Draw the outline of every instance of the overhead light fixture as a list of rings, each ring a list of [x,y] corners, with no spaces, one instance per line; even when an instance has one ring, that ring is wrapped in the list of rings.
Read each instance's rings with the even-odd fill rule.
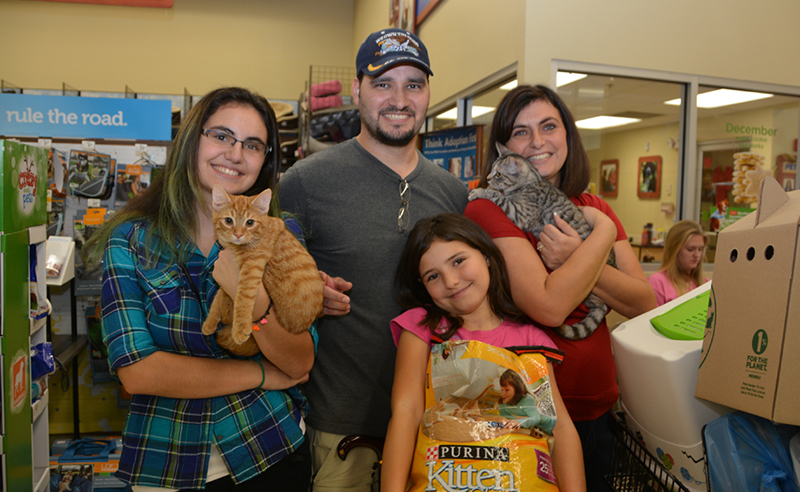
[[[598,116],[582,120],[576,122],[576,127],[583,129],[597,130],[630,124],[642,121],[641,119],[609,116]]]
[[[518,83],[518,79],[517,81],[516,79],[503,85],[498,89],[503,90],[511,90],[517,87]]]
[[[761,93],[726,89],[719,89],[697,95],[697,108],[715,108],[773,97],[772,94]],[[678,106],[681,104],[681,99],[679,98],[664,102],[664,104]]]
[[[587,77],[587,74],[568,72],[563,72],[559,71],[557,74],[557,79],[556,83],[557,87],[560,87],[582,79]]]
[[[477,106],[473,106],[472,111],[472,118],[476,118],[484,114],[494,111],[495,108],[491,107]],[[457,120],[457,108],[452,108],[452,109],[440,114],[435,117],[437,119]]]

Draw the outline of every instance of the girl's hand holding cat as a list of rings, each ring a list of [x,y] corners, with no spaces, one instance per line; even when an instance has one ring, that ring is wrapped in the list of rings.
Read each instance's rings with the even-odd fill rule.
[[[235,298],[238,286],[239,268],[233,253],[229,248],[221,250],[217,259],[214,264],[212,275],[214,279],[221,288],[233,298]]]
[[[352,283],[345,280],[340,277],[332,277],[321,271],[319,272],[324,284],[324,297],[323,308],[320,316],[329,315],[335,316],[344,315],[350,312],[350,298],[343,293],[352,289]]]

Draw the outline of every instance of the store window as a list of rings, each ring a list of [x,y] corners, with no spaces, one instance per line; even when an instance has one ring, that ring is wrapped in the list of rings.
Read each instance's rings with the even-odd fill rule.
[[[641,247],[642,230],[649,224],[653,239],[659,239],[675,221],[675,214],[680,197],[679,183],[681,127],[681,105],[665,105],[665,101],[681,98],[684,84],[628,77],[603,75],[559,72],[557,91],[572,112],[591,163],[591,177],[589,192],[602,196],[611,206],[620,219],[628,235],[633,238],[634,249],[642,261],[651,254],[658,261],[659,249]]]
[[[428,118],[429,122],[427,131],[433,131],[449,129],[457,126],[458,117],[456,104]]]
[[[700,85],[698,90],[697,113],[698,184],[697,197],[700,215],[696,217],[707,230],[714,231],[721,229],[751,212],[757,207],[757,194],[760,181],[771,175],[788,191],[796,189],[797,136],[800,131],[800,97],[764,92],[733,90],[722,87]]]
[[[517,81],[515,77],[499,83],[476,95],[472,101],[472,125],[483,125],[482,137],[484,153],[489,139],[492,124],[495,114],[495,110],[507,92],[517,86]],[[483,162],[484,156],[481,156],[481,162],[483,167]]]

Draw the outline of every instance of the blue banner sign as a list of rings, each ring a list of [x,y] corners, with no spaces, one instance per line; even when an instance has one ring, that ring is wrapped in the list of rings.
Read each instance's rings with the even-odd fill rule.
[[[421,134],[422,140],[422,152],[424,156],[466,182],[470,182],[479,178],[479,168],[482,127],[478,126],[467,126]]]
[[[126,139],[167,141],[171,140],[171,102],[166,100],[154,100],[59,96],[48,96],[17,94],[0,94],[0,135],[12,137],[80,138],[85,139]]]

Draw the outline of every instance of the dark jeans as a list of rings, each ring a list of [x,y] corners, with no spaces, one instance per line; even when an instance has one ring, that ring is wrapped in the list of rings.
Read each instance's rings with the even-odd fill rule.
[[[594,421],[575,421],[574,424],[579,434],[583,450],[587,488],[587,492],[612,492],[605,479],[605,475],[610,474],[612,470],[612,465],[611,461],[615,442],[615,438],[608,427],[609,411]]]
[[[271,491],[288,492],[308,492],[311,481],[311,457],[308,439],[305,439],[295,452],[285,457],[270,467],[263,473],[251,479],[236,485],[229,475],[206,484],[206,491],[215,492],[267,492]]]

